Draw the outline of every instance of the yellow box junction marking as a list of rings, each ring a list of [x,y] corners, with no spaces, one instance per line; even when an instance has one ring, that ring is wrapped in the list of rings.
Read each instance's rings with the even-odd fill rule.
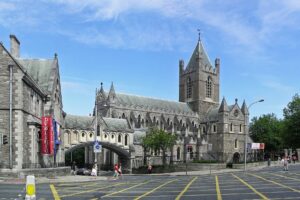
[[[177,180],[178,179],[173,179],[175,180],[171,180],[155,188],[148,192],[147,192],[140,196],[135,198],[134,200],[138,200],[141,199],[141,198],[146,196],[150,194],[160,188],[168,184]]]
[[[179,200],[188,189],[191,185],[198,177],[194,177],[186,186],[180,193],[176,198],[176,200]]]
[[[269,173],[267,174],[270,174],[274,176],[274,175],[279,177],[283,177],[284,178],[293,180],[300,181],[300,179],[295,178],[281,175]]]
[[[233,176],[241,182],[248,187],[254,192],[258,195],[263,199],[265,200],[269,200],[266,196],[259,192],[253,187],[249,184],[237,176],[233,174],[231,175]]]
[[[217,196],[217,200],[222,200],[222,198],[219,186],[218,176],[215,176],[216,188]]]
[[[143,182],[135,185],[128,188],[126,188],[122,190],[108,194],[104,196],[102,196],[102,198],[105,197],[111,196],[125,191],[139,186],[146,184],[152,181],[145,181],[147,182]]]
[[[60,198],[53,184],[50,184],[50,188],[54,198],[54,200],[60,200]]]
[[[123,185],[127,183],[120,183],[116,184],[107,186],[94,189],[84,191],[70,194],[66,195],[62,195],[61,197],[66,197],[75,196],[81,194],[87,193],[95,191],[102,189],[108,188],[120,185]]]
[[[300,190],[295,189],[290,187],[274,181],[266,179],[260,176],[254,174],[250,174],[250,175],[258,178],[268,182],[272,183],[276,185],[278,185],[285,188],[292,190],[292,191],[300,193]]]

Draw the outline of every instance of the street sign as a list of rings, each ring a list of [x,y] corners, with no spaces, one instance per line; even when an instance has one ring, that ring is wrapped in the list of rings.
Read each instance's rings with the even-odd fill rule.
[[[94,145],[94,153],[100,153],[102,150],[102,148],[101,143],[100,145],[98,141],[96,141]]]

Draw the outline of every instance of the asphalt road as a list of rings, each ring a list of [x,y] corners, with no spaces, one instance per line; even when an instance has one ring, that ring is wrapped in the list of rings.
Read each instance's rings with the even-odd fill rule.
[[[184,199],[188,200],[197,199],[206,200],[210,199],[225,200],[258,199],[300,199],[300,165],[291,165],[288,172],[283,171],[281,167],[271,167],[256,171],[250,171],[245,174],[243,172],[193,176],[163,176],[159,175],[147,176],[124,176],[124,179],[113,180],[73,183],[41,184],[37,185],[37,200],[49,200],[53,199],[58,200],[78,200],[87,199],[91,200],[102,199],[113,199],[117,200],[136,199],[158,199],[162,200],[173,199]],[[0,184],[0,199],[23,199],[19,194],[24,195],[24,185],[16,184]]]

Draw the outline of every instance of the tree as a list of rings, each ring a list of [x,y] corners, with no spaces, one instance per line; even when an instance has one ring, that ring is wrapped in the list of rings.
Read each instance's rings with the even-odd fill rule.
[[[289,148],[290,147],[294,148],[299,148],[300,146],[300,98],[298,94],[296,94],[293,98],[291,102],[288,103],[287,107],[283,109],[283,114],[285,118],[284,123],[284,131],[283,138],[285,142],[285,147]]]
[[[148,150],[153,149],[151,150],[158,151],[162,151],[163,157],[163,165],[167,164],[166,163],[166,152],[167,150],[172,148],[176,142],[176,136],[168,133],[163,130],[155,129],[152,128],[146,135],[142,140],[142,143],[145,149]]]
[[[281,137],[283,126],[283,122],[276,117],[275,114],[271,113],[273,114],[267,114],[262,116],[258,118],[256,117],[252,118],[249,129],[250,135],[254,142],[263,143],[265,143],[265,150],[268,152],[272,152],[280,150],[283,144],[282,137]]]

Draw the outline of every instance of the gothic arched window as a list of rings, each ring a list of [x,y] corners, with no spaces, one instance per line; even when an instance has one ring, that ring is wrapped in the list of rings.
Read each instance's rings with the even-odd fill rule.
[[[190,77],[188,77],[187,82],[187,91],[186,89],[187,93],[186,96],[187,94],[187,98],[191,98],[192,96],[192,82]]]
[[[211,98],[212,96],[212,80],[210,76],[209,76],[206,81],[206,97]]]

